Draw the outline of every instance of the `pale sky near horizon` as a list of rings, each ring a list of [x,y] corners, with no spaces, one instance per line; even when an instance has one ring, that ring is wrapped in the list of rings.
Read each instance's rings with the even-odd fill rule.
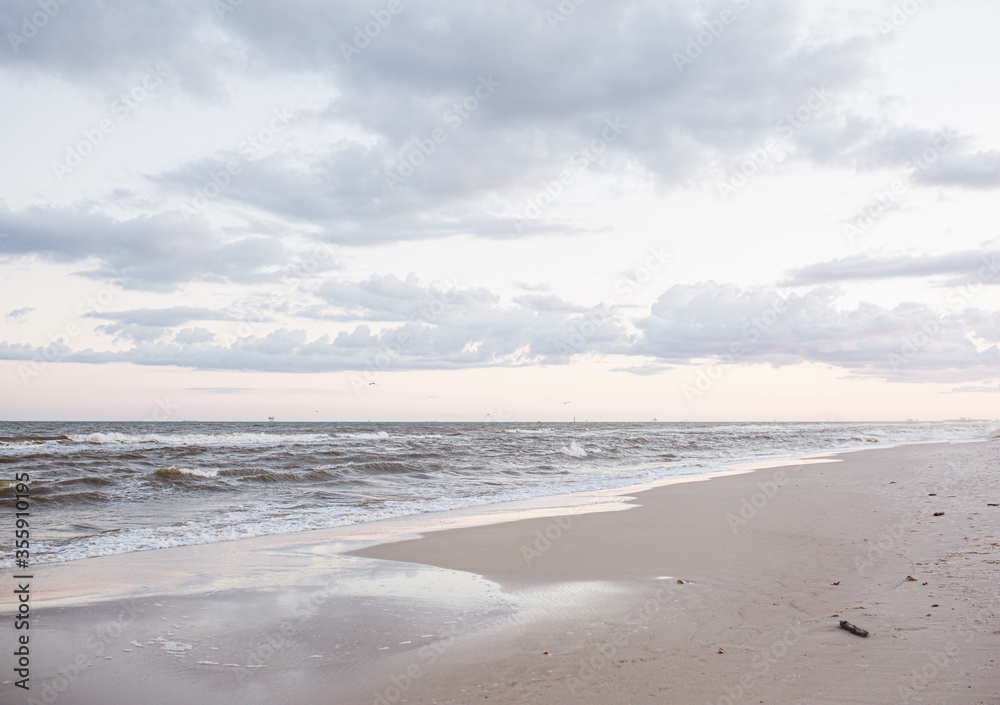
[[[985,0],[610,2],[591,0],[483,2],[185,0],[171,3],[10,0],[0,10],[0,390],[0,419],[305,420],[888,420],[998,417],[1000,386],[1000,100],[995,89],[1000,69],[1000,5]]]

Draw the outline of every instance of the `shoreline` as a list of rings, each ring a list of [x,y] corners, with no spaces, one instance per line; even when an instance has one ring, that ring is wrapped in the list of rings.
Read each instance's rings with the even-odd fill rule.
[[[406,518],[378,523],[394,527],[347,527],[48,564],[36,567],[34,683],[68,684],[58,702],[124,702],[142,687],[134,666],[167,690],[147,702],[329,702],[331,681],[338,683],[339,702],[471,702],[491,696],[505,702],[723,702],[739,689],[767,702],[901,702],[898,678],[928,662],[913,649],[945,654],[940,676],[913,690],[913,697],[948,702],[997,702],[1000,598],[993,594],[1000,539],[1000,511],[983,500],[1000,495],[997,440],[978,444],[922,444],[839,453],[836,464],[786,465],[626,493],[627,510],[552,514],[464,526],[461,509],[419,538],[400,538]],[[834,613],[873,632],[863,640],[838,628]],[[81,656],[88,664],[70,682],[64,668]],[[935,505],[947,512],[942,518],[928,517]],[[946,478],[935,476],[935,463],[948,469]],[[957,655],[948,655],[949,638],[957,644]],[[950,494],[934,492],[946,480]],[[170,690],[178,678],[186,690]]]
[[[656,487],[702,481],[774,467],[803,464],[837,462],[836,456],[868,449],[849,449],[801,454],[780,454],[763,460],[747,459],[717,464],[724,468],[663,477],[651,481],[610,487],[544,494],[524,499],[494,501],[449,509],[413,513],[332,527],[297,530],[284,533],[266,534],[216,541],[137,549],[115,553],[71,558],[32,564],[40,569],[98,559],[105,559],[155,551],[168,551],[244,542],[260,542],[263,548],[268,542],[314,543],[313,538],[317,541],[360,540],[391,541],[445,528],[507,522],[525,518],[555,516],[561,513],[573,514],[627,509],[626,501],[630,495]],[[12,566],[0,566],[0,572],[13,570]],[[887,445],[883,448],[891,448],[897,445]]]
[[[37,564],[32,566],[33,572],[44,579],[54,578],[55,587],[32,601],[43,607],[61,607],[100,601],[121,600],[149,593],[148,588],[120,577],[112,587],[103,576],[107,574],[128,575],[127,566],[137,562],[160,574],[161,582],[155,589],[170,595],[194,593],[226,588],[225,580],[216,584],[209,573],[199,567],[199,563],[230,560],[230,570],[239,570],[242,578],[251,582],[252,576],[242,569],[242,557],[232,564],[232,557],[250,556],[254,553],[316,551],[325,554],[345,555],[368,546],[417,539],[429,533],[530,520],[630,510],[632,495],[658,487],[710,481],[722,477],[750,473],[757,470],[731,468],[724,470],[670,477],[637,485],[542,496],[531,499],[492,503],[442,511],[419,513],[330,528],[248,537],[226,541],[159,548]],[[12,603],[10,596],[0,593],[0,616]],[[0,567],[0,579],[17,571],[10,567]],[[270,584],[271,578],[264,578],[259,584]],[[185,571],[176,566],[196,566]],[[299,566],[287,565],[286,569],[297,570]]]
[[[76,442],[63,444],[42,443],[0,448],[15,466],[36,471],[38,499],[52,517],[32,536],[32,561],[52,562],[330,528],[463,508],[478,512],[478,507],[582,492],[625,488],[669,476],[704,474],[747,462],[770,465],[793,456],[839,452],[911,442],[984,437],[986,425],[897,424],[899,428],[819,422],[800,428],[794,424],[663,424],[662,431],[651,432],[631,423],[581,429],[572,424],[534,430],[515,424],[478,425],[478,430],[431,424],[403,425],[391,433],[359,432],[343,425],[322,425],[267,433],[240,425],[187,425],[175,432],[156,425],[143,429],[128,425],[45,427],[35,431],[71,433]],[[108,457],[105,469],[91,464],[98,455]],[[12,490],[0,479],[0,495],[9,497]],[[476,448],[491,447],[481,463]],[[0,557],[0,566],[12,567],[14,559]],[[131,465],[138,456],[146,458],[135,469]]]

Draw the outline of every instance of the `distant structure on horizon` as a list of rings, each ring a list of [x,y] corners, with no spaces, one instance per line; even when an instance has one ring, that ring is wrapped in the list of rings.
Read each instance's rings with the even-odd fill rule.
[[[268,422],[272,423],[275,421],[275,417],[273,416],[268,416]]]

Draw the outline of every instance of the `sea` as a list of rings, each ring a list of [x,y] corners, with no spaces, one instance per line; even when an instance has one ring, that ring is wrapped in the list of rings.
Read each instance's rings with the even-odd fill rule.
[[[32,565],[175,546],[201,544],[343,526],[396,517],[584,491],[619,488],[676,477],[731,469],[736,464],[792,458],[828,452],[936,441],[960,442],[984,440],[998,433],[995,421],[964,420],[944,422],[862,423],[422,423],[0,422],[0,508],[0,526],[13,525],[16,475],[28,472]],[[13,567],[14,530],[0,532],[0,567]]]

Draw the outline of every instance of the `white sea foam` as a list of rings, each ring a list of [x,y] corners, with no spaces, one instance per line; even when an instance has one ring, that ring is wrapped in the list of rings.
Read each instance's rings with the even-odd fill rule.
[[[329,443],[331,439],[330,435],[313,433],[295,434],[282,434],[239,432],[219,434],[135,434],[115,432],[99,432],[87,434],[67,434],[71,440],[81,443],[104,444],[144,444],[212,446],[260,446],[273,445],[316,444]]]
[[[376,439],[383,440],[391,438],[388,433],[384,431],[380,431],[378,432],[370,432],[352,433],[354,432],[340,433],[336,434],[335,438],[351,439],[358,440],[365,440]]]
[[[578,442],[574,440],[569,447],[563,447],[559,449],[559,452],[565,455],[578,458],[582,458],[587,457],[588,453]]]

